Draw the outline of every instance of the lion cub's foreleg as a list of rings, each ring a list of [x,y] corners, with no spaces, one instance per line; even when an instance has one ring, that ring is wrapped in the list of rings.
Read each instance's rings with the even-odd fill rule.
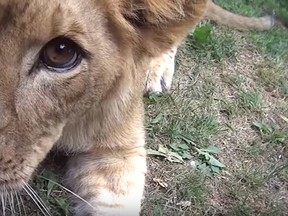
[[[175,58],[177,50],[177,47],[175,47],[170,50],[157,57],[152,58],[151,60],[149,69],[147,73],[146,89],[146,93],[150,94],[153,93],[161,93],[165,92],[169,90],[171,86],[174,73],[175,69]]]
[[[146,169],[145,155],[145,151],[143,147],[135,147],[135,149],[119,149],[115,151],[111,151],[103,149],[94,149],[87,153],[76,156],[70,160],[69,169],[67,176],[68,182],[67,182],[74,192],[86,200],[89,204],[84,202],[79,199],[75,198],[75,216],[135,216],[139,215],[144,186],[144,177]]]

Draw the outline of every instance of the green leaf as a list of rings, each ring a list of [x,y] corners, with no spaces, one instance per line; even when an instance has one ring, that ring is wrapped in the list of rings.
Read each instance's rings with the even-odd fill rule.
[[[201,154],[204,155],[205,159],[205,160],[209,161],[212,156],[211,155],[207,153],[205,153]]]
[[[169,145],[174,151],[179,151],[180,150],[178,144],[177,143],[174,143]]]
[[[193,144],[194,146],[194,142],[192,138],[193,137],[191,137],[188,135],[183,134],[178,131],[179,130],[174,130],[173,133],[173,137],[179,139],[180,139],[189,144]]]
[[[149,149],[146,150],[147,155],[158,156],[166,157],[166,154],[160,152],[155,150]]]
[[[189,146],[187,144],[181,143],[183,144],[178,144],[178,147],[183,150],[189,150]]]
[[[180,163],[184,163],[184,161],[182,157],[177,153],[175,152],[170,152],[167,157],[167,160],[171,162]]]
[[[188,160],[192,159],[192,155],[188,152],[184,152],[182,156],[183,159],[187,159]]]
[[[215,166],[211,166],[211,170],[215,173],[219,174],[220,172],[220,168]]]
[[[210,167],[209,167],[204,163],[202,164],[201,164],[197,167],[200,171],[202,173],[207,176],[211,176],[212,175]]]
[[[263,125],[261,122],[254,122],[253,125],[254,126],[260,130],[262,129]]]
[[[212,156],[210,156],[210,158],[208,162],[209,164],[216,167],[223,168],[225,167],[225,165],[221,163],[221,162],[214,157]]]
[[[265,134],[269,134],[273,133],[274,130],[273,127],[265,123],[259,122],[254,122],[253,125],[254,126],[261,132]]]
[[[69,209],[69,205],[67,201],[68,200],[66,200],[62,198],[55,198],[55,200],[57,204],[61,210],[64,215],[62,216],[66,215],[64,216],[68,216],[70,211]]]
[[[190,149],[188,145],[184,143],[178,144],[180,143],[172,143],[174,144],[169,145],[172,149],[178,152],[179,151],[183,151],[184,150],[185,151]]]
[[[205,149],[201,149],[201,151],[204,151],[212,154],[216,154],[219,153],[219,149],[217,147],[213,146],[209,146],[209,147]]]
[[[275,131],[273,135],[273,137],[275,140],[276,141],[281,142],[279,143],[284,143],[287,137],[286,136],[283,132],[279,131]]]
[[[208,161],[210,159],[211,155],[210,154],[203,151],[199,150],[199,154],[203,156],[204,156],[205,160]]]
[[[169,149],[160,144],[159,143],[158,151],[164,154],[169,154],[170,150],[169,152]]]
[[[210,39],[211,34],[212,30],[212,26],[208,24],[206,25],[204,25],[199,27],[194,30],[193,35],[194,38],[197,42],[204,43],[208,42]]]
[[[158,124],[163,121],[164,116],[162,115],[164,114],[160,113],[154,118],[156,119],[153,119],[151,123],[154,124]]]
[[[55,184],[54,182],[50,181],[48,181],[47,188],[47,196],[49,197],[54,189],[56,185]]]
[[[162,96],[158,93],[154,93],[150,94],[150,95],[145,97],[144,100],[145,98],[145,102],[147,102],[149,104],[154,104],[158,102],[161,97]]]
[[[158,150],[159,151],[157,151],[150,149],[149,149],[146,151],[148,155],[152,155],[161,156],[167,159],[168,161],[178,163],[184,163],[184,161],[183,159],[178,153],[174,152],[171,151],[162,145],[160,143]]]

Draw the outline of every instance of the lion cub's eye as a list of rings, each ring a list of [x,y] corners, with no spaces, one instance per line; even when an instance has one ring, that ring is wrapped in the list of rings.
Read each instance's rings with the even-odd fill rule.
[[[52,40],[45,45],[42,50],[40,56],[40,60],[44,66],[48,68],[50,70],[57,72],[65,72],[75,67],[79,64],[81,60],[80,49],[78,45],[76,43],[69,39],[64,37],[59,37]]]

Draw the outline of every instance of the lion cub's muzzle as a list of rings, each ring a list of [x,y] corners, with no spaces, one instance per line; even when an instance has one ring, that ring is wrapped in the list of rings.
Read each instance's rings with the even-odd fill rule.
[[[0,130],[0,194],[7,191],[12,190],[17,190],[22,188],[30,179],[40,162],[44,159],[61,135],[63,125],[59,128],[55,128],[52,130],[45,130],[45,134],[44,132],[39,133],[34,130],[22,130],[21,128],[11,127],[10,126],[5,129]]]
[[[12,132],[14,131],[7,129],[9,130],[4,130],[0,131],[0,149],[1,147],[0,156],[0,192],[6,192],[12,190],[17,190],[21,188],[25,182],[28,182],[32,173],[34,172],[33,165],[29,163],[28,154],[30,148],[28,141],[25,137],[20,138],[16,131]]]

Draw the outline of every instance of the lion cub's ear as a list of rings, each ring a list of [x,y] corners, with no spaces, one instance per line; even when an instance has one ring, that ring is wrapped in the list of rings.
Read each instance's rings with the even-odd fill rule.
[[[151,54],[157,54],[158,52],[162,52],[174,46],[184,39],[187,34],[199,21],[206,11],[208,0],[132,0],[124,12],[124,15],[128,22],[132,24],[140,36],[140,41],[144,49]]]

